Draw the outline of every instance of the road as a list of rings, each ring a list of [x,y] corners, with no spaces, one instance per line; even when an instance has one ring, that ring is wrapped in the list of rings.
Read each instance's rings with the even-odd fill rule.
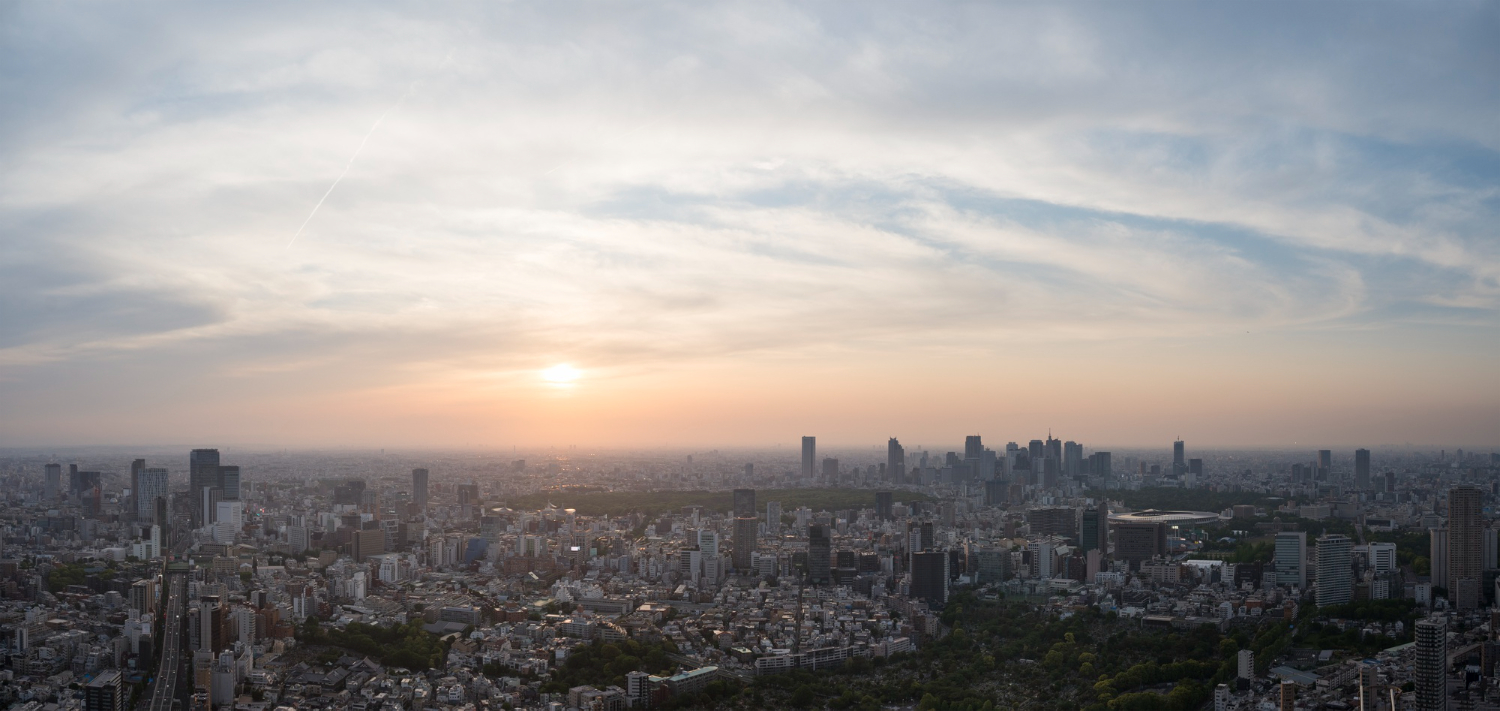
[[[182,671],[182,637],[186,575],[168,573],[167,578],[167,598],[161,634],[161,656],[156,678],[150,690],[145,708],[149,711],[171,711],[179,690],[180,678]]]

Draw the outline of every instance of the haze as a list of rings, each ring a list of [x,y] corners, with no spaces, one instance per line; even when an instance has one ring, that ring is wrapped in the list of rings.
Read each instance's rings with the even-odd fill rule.
[[[0,445],[214,442],[307,446],[501,447],[520,444],[792,446],[803,433],[835,446],[948,441],[967,431],[1023,441],[1053,429],[1092,446],[1161,446],[1177,437],[1207,446],[1492,445],[1500,441],[1500,238],[1500,7],[1493,3],[1422,4],[724,5],[70,5],[10,3],[0,15]]]

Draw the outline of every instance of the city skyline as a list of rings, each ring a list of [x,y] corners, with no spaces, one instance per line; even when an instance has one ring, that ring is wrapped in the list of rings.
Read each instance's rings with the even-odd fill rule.
[[[0,60],[13,69],[0,87],[0,447],[193,441],[291,446],[491,447],[567,441],[602,446],[765,446],[814,430],[828,443],[931,441],[958,431],[1069,431],[1080,441],[1142,446],[1177,437],[1214,446],[1492,446],[1499,441],[1500,243],[1493,235],[1500,168],[1493,5],[988,5],[963,7],[731,5],[666,9],[460,5],[358,12],[346,7],[70,8],[25,3],[7,8]]]

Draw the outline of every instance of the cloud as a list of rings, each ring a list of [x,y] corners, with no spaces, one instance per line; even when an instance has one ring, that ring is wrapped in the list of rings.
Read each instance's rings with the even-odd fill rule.
[[[1007,354],[1018,341],[1061,348],[1147,339],[1190,344],[1247,331],[1336,335],[1353,329],[1482,328],[1492,343],[1500,301],[1500,241],[1494,238],[1500,170],[1495,7],[1486,4],[1360,8],[1239,6],[817,6],[758,4],[647,7],[452,5],[431,13],[398,6],[96,7],[8,6],[0,26],[0,154],[1,380],[36,397],[80,369],[154,360],[204,385],[271,382],[316,393],[527,372],[562,357],[625,371],[838,348],[851,361],[938,349]],[[283,248],[375,121],[409,89],[291,250]],[[0,407],[0,421],[16,418],[24,403]]]

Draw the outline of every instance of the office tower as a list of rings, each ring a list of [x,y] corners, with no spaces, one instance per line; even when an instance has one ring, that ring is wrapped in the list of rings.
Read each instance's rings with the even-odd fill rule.
[[[1196,480],[1201,478],[1204,471],[1202,458],[1190,458],[1188,461],[1188,474]]]
[[[50,502],[57,499],[61,490],[61,465],[53,463],[44,465],[44,490],[43,495],[45,500]]]
[[[1357,449],[1355,452],[1355,485],[1360,490],[1369,490],[1371,486],[1370,453],[1369,449]]]
[[[1440,617],[1430,617],[1415,622],[1415,654],[1412,668],[1416,699],[1415,708],[1421,711],[1446,711],[1448,706],[1446,670],[1448,659],[1446,619]]]
[[[1176,440],[1173,444],[1173,452],[1172,473],[1177,476],[1180,477],[1186,473],[1185,444],[1183,440]]]
[[[1107,552],[1108,516],[1107,504],[1101,502],[1099,505],[1085,509],[1081,523],[1080,547],[1084,553],[1094,550],[1098,550],[1102,553]]]
[[[479,503],[479,487],[477,483],[472,482],[467,484],[461,484],[456,487],[458,502],[459,506],[476,505]],[[361,491],[363,493],[363,482],[359,482]]]
[[[1370,566],[1376,574],[1394,572],[1398,568],[1396,544],[1387,542],[1370,542],[1368,546]]]
[[[929,550],[935,546],[935,535],[934,524],[930,521],[919,522],[910,520],[907,525],[911,551]]]
[[[815,476],[816,458],[816,438],[813,436],[802,436],[801,462],[802,468],[802,479],[807,480],[811,479]]]
[[[1457,610],[1472,610],[1480,607],[1483,573],[1483,546],[1482,491],[1475,486],[1460,486],[1450,489],[1448,503],[1448,581],[1449,599]]]
[[[827,483],[832,483],[837,481],[839,473],[839,460],[835,458],[825,458],[822,462],[822,477]]]
[[[875,497],[875,506],[877,518],[882,521],[889,521],[894,519],[893,512],[893,496],[892,492],[886,491],[877,491]]]
[[[1114,558],[1128,561],[1133,569],[1138,569],[1141,562],[1166,553],[1167,549],[1165,524],[1158,522],[1133,521],[1129,522],[1116,521],[1111,524],[1114,535]]]
[[[811,524],[808,529],[809,544],[808,549],[808,575],[810,584],[828,584],[831,580],[831,539],[826,528],[819,524]]]
[[[111,670],[105,670],[98,673],[85,687],[85,698],[84,707],[85,711],[124,711],[126,704],[124,696],[123,679],[119,671]]]
[[[242,500],[242,493],[241,474],[239,466],[221,466],[219,474],[219,488],[223,489],[222,500],[237,501]]]
[[[756,500],[756,493],[754,489],[742,488],[733,490],[733,514],[737,517],[753,517],[757,516]]]
[[[1317,464],[1319,468],[1327,471],[1331,471],[1331,450],[1325,450],[1318,450],[1317,455]]]
[[[140,479],[141,473],[145,468],[145,459],[134,459],[131,465],[130,476],[130,490],[131,502],[136,504],[133,508],[138,511],[139,507],[138,503],[140,499]]]
[[[733,534],[732,562],[733,566],[737,571],[744,572],[751,569],[753,553],[757,550],[757,539],[758,519],[753,515],[740,516],[735,519]]]
[[[1046,457],[1046,445],[1042,440],[1034,439],[1029,441],[1027,449],[1029,459],[1033,461],[1039,461]]]
[[[1027,512],[1027,518],[1032,535],[1052,535],[1076,540],[1078,535],[1077,524],[1078,513],[1076,509],[1069,507],[1038,507]]]
[[[1389,471],[1384,474],[1385,482],[1385,491],[1388,493],[1395,493],[1397,485],[1396,478],[1396,473],[1393,471]]]
[[[412,501],[420,510],[425,512],[429,498],[429,470],[425,468],[414,468],[412,471]]]
[[[964,459],[979,459],[983,450],[982,439],[980,435],[966,436]]]
[[[196,505],[191,517],[191,527],[197,528],[209,523],[208,518],[212,513],[203,502],[207,500],[203,492],[207,489],[220,487],[220,455],[218,449],[195,449],[190,452],[189,493]]]
[[[356,562],[363,562],[371,556],[385,553],[385,532],[379,528],[374,528],[363,530],[355,531],[351,540],[351,554]]]
[[[776,531],[780,529],[782,518],[782,509],[779,501],[771,501],[766,503],[766,524],[768,532]]]
[[[1352,540],[1342,534],[1325,534],[1318,538],[1316,554],[1317,562],[1316,604],[1320,607],[1344,604],[1353,601],[1352,544]]]
[[[152,520],[164,526],[168,522],[155,520],[157,498],[164,498],[168,496],[168,470],[164,468],[145,468],[139,473],[137,484],[138,488],[133,495],[135,499],[137,517],[143,520]]]
[[[985,492],[985,506],[1000,506],[1007,502],[1007,494],[1009,483],[1004,480],[997,479],[984,482]]]
[[[891,483],[900,484],[905,482],[906,467],[904,449],[897,438],[893,437],[888,440],[887,465],[887,477]]]
[[[1091,456],[1094,460],[1094,475],[1102,480],[1107,489],[1112,482],[1112,454],[1108,451],[1097,451]]]
[[[1065,476],[1076,477],[1082,473],[1083,465],[1083,446],[1073,441],[1063,443],[1062,471]]]
[[[366,485],[363,480],[355,479],[348,479],[337,485],[334,490],[333,503],[337,505],[350,505],[357,506],[362,503]],[[462,500],[464,496],[463,485],[460,485],[459,490],[460,503],[466,503]]]
[[[1435,527],[1429,529],[1429,545],[1430,579],[1433,587],[1445,587],[1449,580],[1449,567],[1450,560],[1449,549],[1450,545],[1449,532],[1446,527]],[[1450,595],[1454,592],[1450,590]]]
[[[931,606],[940,607],[946,603],[949,590],[949,554],[945,551],[913,552],[911,560],[910,598],[925,601]]]
[[[1284,531],[1277,533],[1275,538],[1274,561],[1277,585],[1293,586],[1303,591],[1307,586],[1306,563],[1306,531]]]

